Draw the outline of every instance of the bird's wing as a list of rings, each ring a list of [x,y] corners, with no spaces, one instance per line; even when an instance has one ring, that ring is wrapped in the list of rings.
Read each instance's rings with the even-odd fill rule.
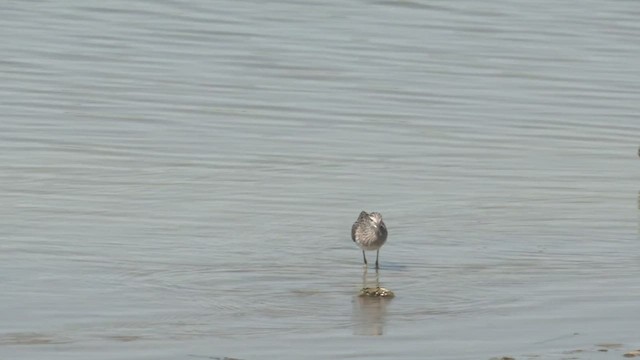
[[[355,242],[356,240],[356,230],[358,226],[358,224],[362,222],[368,215],[365,211],[361,211],[358,218],[354,224],[352,225],[351,236],[353,241]]]
[[[382,236],[386,239],[386,238],[388,235],[388,231],[384,222],[381,222],[379,228],[379,230]]]

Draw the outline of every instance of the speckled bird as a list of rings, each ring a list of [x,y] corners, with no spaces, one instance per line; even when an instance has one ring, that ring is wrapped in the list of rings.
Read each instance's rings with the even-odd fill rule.
[[[356,221],[352,226],[351,233],[352,240],[361,248],[363,253],[364,265],[367,266],[367,261],[365,251],[371,251],[376,250],[376,269],[379,268],[378,257],[379,259],[379,249],[383,246],[387,239],[388,231],[380,213],[376,212],[369,213],[362,211]]]

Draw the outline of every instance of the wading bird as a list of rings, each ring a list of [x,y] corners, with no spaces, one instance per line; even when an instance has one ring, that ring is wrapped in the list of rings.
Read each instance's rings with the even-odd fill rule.
[[[362,211],[352,227],[351,234],[352,240],[361,248],[363,253],[364,265],[367,266],[367,261],[365,251],[370,251],[377,250],[375,267],[379,268],[378,258],[379,256],[379,249],[383,246],[386,241],[388,233],[386,226],[383,221],[380,213],[376,212],[369,213]]]

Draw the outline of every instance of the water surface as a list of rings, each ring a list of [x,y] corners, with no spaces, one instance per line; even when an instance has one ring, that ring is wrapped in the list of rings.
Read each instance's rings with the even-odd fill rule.
[[[640,345],[637,338],[640,288],[638,148],[640,90],[638,5],[633,1],[567,3],[494,0],[489,2],[357,1],[275,1],[141,1],[11,2],[0,5],[4,33],[0,66],[0,230],[0,357],[32,359],[286,359],[315,358],[488,359],[494,356],[561,358],[616,358]],[[390,230],[389,241],[382,250],[378,281],[397,295],[390,301],[369,301],[356,297],[363,284],[362,256],[350,239],[350,226],[361,210],[381,211]],[[373,268],[363,279],[375,283]]]

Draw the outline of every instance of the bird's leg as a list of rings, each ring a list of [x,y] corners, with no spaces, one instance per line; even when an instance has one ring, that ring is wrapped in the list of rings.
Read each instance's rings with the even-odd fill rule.
[[[376,261],[375,266],[377,270],[379,267],[378,259],[379,255],[379,250],[377,250],[376,259]]]
[[[364,263],[365,267],[367,265],[367,261],[364,249],[362,252],[363,254]]]

